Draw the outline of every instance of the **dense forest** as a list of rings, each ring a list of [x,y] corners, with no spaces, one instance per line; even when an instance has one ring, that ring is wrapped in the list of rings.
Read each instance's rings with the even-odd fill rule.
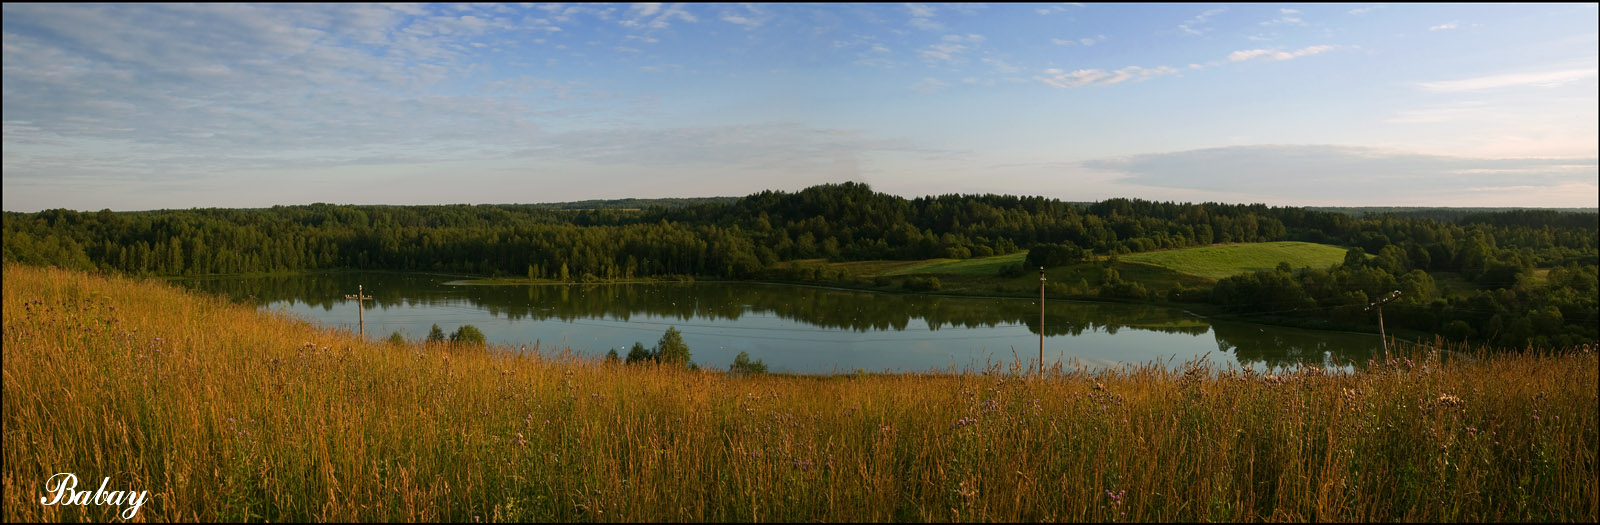
[[[4,214],[4,261],[132,274],[178,276],[329,269],[436,271],[570,281],[594,281],[667,276],[699,276],[740,279],[791,278],[780,262],[806,259],[838,261],[980,257],[1040,248],[1032,261],[1063,265],[1094,255],[1112,255],[1213,244],[1294,240],[1350,247],[1346,263],[1330,268],[1287,268],[1224,279],[1208,290],[1147,290],[1134,283],[1101,283],[1104,297],[1208,302],[1236,315],[1321,316],[1362,323],[1361,308],[1394,288],[1406,292],[1385,314],[1391,326],[1506,345],[1579,343],[1597,340],[1596,267],[1600,259],[1600,214],[1535,210],[1441,214],[1353,214],[1304,208],[1113,199],[1095,203],[1000,195],[944,195],[911,199],[875,192],[862,183],[822,185],[795,192],[768,191],[738,198],[595,201],[573,205],[484,205],[394,206],[317,204],[256,209],[201,209],[130,212],[53,210]]]

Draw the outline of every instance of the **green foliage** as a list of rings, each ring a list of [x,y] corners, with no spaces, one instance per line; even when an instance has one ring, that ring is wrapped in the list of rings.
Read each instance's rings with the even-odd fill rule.
[[[1046,243],[1037,245],[1029,250],[1024,266],[1028,268],[1036,268],[1043,267],[1047,268],[1070,264],[1083,260],[1088,256],[1087,252],[1071,242],[1063,243]]]
[[[1062,282],[1089,281],[1075,289],[1088,293],[1097,288],[1106,296],[1147,296],[1191,283],[1146,273],[1156,281],[1134,275],[1136,261],[1215,280],[1276,267],[1280,262],[1324,273],[1300,284],[1322,310],[1348,322],[1370,324],[1352,305],[1380,285],[1423,285],[1419,279],[1396,282],[1415,269],[1434,277],[1439,300],[1408,304],[1394,319],[1395,325],[1432,332],[1457,319],[1504,344],[1597,339],[1594,299],[1542,283],[1544,274],[1569,265],[1588,273],[1600,262],[1600,215],[1539,210],[1432,214],[1351,215],[1302,208],[1112,199],[1092,204],[1002,195],[947,195],[909,199],[875,192],[862,183],[818,185],[795,192],[768,191],[737,198],[648,203],[641,210],[617,203],[558,208],[538,205],[364,206],[318,204],[257,209],[200,209],[85,213],[61,209],[29,213],[3,212],[3,255],[6,262],[146,275],[172,276],[335,269],[460,272],[481,275],[517,275],[589,282],[649,277],[709,277],[844,281],[882,273],[851,273],[813,261],[934,260],[905,265],[888,273],[945,276],[949,287],[968,289],[965,277],[1013,276],[993,288],[1024,289],[1021,246],[1039,260],[1060,247],[1077,246],[1089,253],[1124,256],[1116,277],[1080,273],[1075,263],[1054,267],[1069,274]],[[1562,312],[1558,334],[1537,334],[1533,327],[1550,325],[1549,306]],[[1344,270],[1332,278],[1326,269],[1343,261]],[[932,280],[909,283],[924,292]],[[1236,307],[1245,299],[1222,294]],[[1122,283],[1141,283],[1144,293]]]
[[[681,332],[677,331],[673,325],[669,327],[659,341],[656,347],[655,357],[658,362],[669,365],[686,366],[690,363],[691,353],[689,349],[682,339]]]
[[[650,351],[640,342],[635,342],[626,357],[626,364],[642,363],[648,361],[656,361],[654,352]]]
[[[620,361],[619,353],[616,348],[612,348],[606,353],[605,360],[609,363],[616,363]]]
[[[938,291],[942,288],[942,284],[938,277],[924,276],[904,278],[901,283],[902,288],[907,291],[918,292]]]
[[[426,343],[442,343],[446,341],[446,335],[437,324],[433,324],[426,338]]]
[[[392,345],[401,346],[407,344],[407,341],[399,330],[395,330],[387,339],[387,342]]]
[[[460,327],[451,334],[449,339],[451,344],[455,344],[473,346],[481,346],[486,344],[486,336],[481,330],[470,324],[465,324]]]
[[[729,373],[733,375],[750,375],[763,374],[767,373],[767,366],[760,360],[751,361],[747,352],[741,351],[735,358],[729,369]]]

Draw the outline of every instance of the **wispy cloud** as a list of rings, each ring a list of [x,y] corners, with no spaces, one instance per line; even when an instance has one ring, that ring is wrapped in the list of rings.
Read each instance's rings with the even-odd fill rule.
[[[916,28],[935,31],[944,29],[944,25],[936,20],[936,8],[925,4],[907,3],[905,6],[911,17],[908,24]]]
[[[1584,79],[1596,77],[1599,70],[1595,67],[1500,74],[1447,81],[1425,82],[1417,84],[1424,89],[1433,92],[1461,92],[1486,90],[1515,87],[1553,87],[1567,85]]]
[[[1236,51],[1228,55],[1228,60],[1234,62],[1253,60],[1267,60],[1272,61],[1285,60],[1317,54],[1335,49],[1338,46],[1328,45],[1315,45],[1292,51],[1287,51],[1263,49],[1256,49]]]
[[[1150,68],[1130,66],[1115,70],[1091,69],[1082,69],[1069,72],[1058,68],[1045,69],[1042,75],[1036,79],[1056,87],[1071,88],[1100,85],[1111,85],[1131,81],[1136,81],[1179,73],[1180,69],[1166,65]],[[1231,53],[1226,60],[1211,61],[1205,64],[1191,63],[1186,66],[1188,70],[1195,71],[1228,63],[1254,60],[1281,61],[1320,53],[1339,48],[1332,45],[1316,45],[1292,51],[1262,49],[1242,50]]]
[[[619,21],[622,26],[632,28],[663,29],[667,28],[675,21],[690,22],[688,23],[698,22],[698,18],[687,10],[682,4],[668,4],[664,6],[660,3],[639,3],[631,5],[627,13],[627,17]]]
[[[1111,71],[1096,69],[1083,69],[1069,72],[1054,68],[1048,69],[1043,72],[1045,76],[1037,77],[1037,79],[1053,86],[1063,88],[1072,88],[1101,85],[1112,85],[1130,81],[1139,81],[1160,76],[1175,74],[1180,70],[1169,66],[1161,66],[1153,68],[1145,68],[1137,66],[1130,66]]]
[[[1178,29],[1185,34],[1200,36],[1211,29],[1203,26],[1209,18],[1225,12],[1227,8],[1217,8],[1205,11],[1179,25]]]
[[[983,43],[985,39],[982,35],[972,34],[963,35],[953,34],[942,37],[940,43],[934,44],[919,52],[920,56],[931,61],[937,61],[949,63],[959,63],[965,60],[963,56],[966,52]]]
[[[1280,12],[1278,17],[1272,20],[1261,22],[1260,25],[1270,26],[1273,25],[1304,25],[1303,21],[1300,17],[1300,11],[1296,9],[1280,8]]]
[[[739,5],[740,9],[729,9],[724,11],[721,17],[722,21],[742,26],[748,29],[756,29],[765,24],[772,16],[759,6],[754,4],[745,3]]]
[[[1435,31],[1457,29],[1459,21],[1452,21],[1446,23],[1429,27],[1429,31]]]
[[[1070,46],[1075,45],[1092,46],[1107,39],[1105,35],[1101,34],[1093,37],[1085,37],[1074,39],[1060,39],[1058,38],[1052,39],[1052,43],[1059,46]]]

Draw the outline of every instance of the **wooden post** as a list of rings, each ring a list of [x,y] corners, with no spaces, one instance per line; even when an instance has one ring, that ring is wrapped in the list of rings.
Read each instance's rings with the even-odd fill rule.
[[[1364,311],[1370,311],[1377,310],[1380,329],[1380,339],[1386,360],[1389,356],[1389,351],[1387,347],[1387,340],[1382,317],[1382,306],[1387,303],[1393,301],[1403,293],[1399,290],[1394,290],[1385,297],[1370,304]]]
[[[369,296],[364,296],[363,285],[358,285],[358,293],[354,295],[346,295],[345,299],[356,299],[358,307],[358,331],[364,338],[364,309],[362,302],[366,300],[372,300],[373,298]]]
[[[1040,299],[1041,315],[1039,328],[1040,344],[1038,366],[1038,374],[1042,376],[1043,366],[1044,332],[1044,328],[1045,312],[1044,308],[1045,290],[1045,283],[1046,279],[1045,275],[1044,266],[1039,268],[1040,274]]]

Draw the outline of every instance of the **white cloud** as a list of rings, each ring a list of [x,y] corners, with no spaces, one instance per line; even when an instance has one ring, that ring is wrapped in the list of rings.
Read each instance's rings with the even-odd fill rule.
[[[1075,45],[1092,46],[1107,39],[1105,35],[1101,34],[1093,37],[1084,37],[1076,39],[1066,39],[1052,38],[1052,43],[1059,46],[1070,46]]]
[[[661,3],[635,3],[630,8],[630,12],[636,16],[641,17],[645,17],[652,16],[661,10]]]
[[[1037,77],[1038,80],[1059,88],[1073,88],[1100,85],[1112,85],[1130,81],[1140,81],[1155,77],[1179,73],[1178,69],[1168,66],[1161,66],[1154,68],[1145,68],[1137,66],[1130,66],[1112,71],[1097,69],[1083,69],[1070,72],[1054,68],[1048,69],[1043,72],[1045,76]]]
[[[1273,61],[1290,59],[1322,53],[1337,48],[1337,46],[1327,45],[1316,45],[1292,51],[1286,51],[1262,49],[1256,49],[1236,51],[1227,56],[1229,61],[1236,62],[1260,59]]]
[[[1279,17],[1272,20],[1262,22],[1259,24],[1268,26],[1275,25],[1304,25],[1304,21],[1299,17],[1300,11],[1295,9],[1281,8]]]
[[[742,11],[730,9],[724,12],[721,18],[722,21],[742,26],[748,29],[755,29],[760,27],[766,23],[772,17],[768,13],[759,6],[747,3],[745,4],[740,4]]]
[[[1597,76],[1597,67],[1588,67],[1550,71],[1513,73],[1493,75],[1448,81],[1425,82],[1417,84],[1424,89],[1435,92],[1458,92],[1477,91],[1513,87],[1552,87],[1561,86]]]
[[[1210,31],[1210,27],[1201,27],[1210,17],[1226,12],[1226,8],[1217,8],[1205,11],[1179,25],[1178,29],[1184,33],[1197,36],[1203,35],[1205,32]]]
[[[1429,27],[1429,31],[1449,30],[1458,28],[1458,21],[1452,21],[1447,23],[1433,26]]]
[[[937,15],[934,7],[923,4],[908,3],[904,4],[912,18],[907,24],[920,29],[935,31],[944,29],[944,25],[933,18]]]
[[[918,53],[926,59],[940,61],[948,63],[960,63],[965,61],[963,54],[981,44],[986,39],[981,35],[973,34],[961,35],[954,34],[942,36],[940,43],[932,45]]]
[[[687,10],[682,4],[672,4],[664,6],[658,3],[643,3],[632,5],[628,11],[628,18],[618,21],[621,26],[632,28],[664,29],[670,26],[674,20],[692,23],[698,22],[698,18]]]

